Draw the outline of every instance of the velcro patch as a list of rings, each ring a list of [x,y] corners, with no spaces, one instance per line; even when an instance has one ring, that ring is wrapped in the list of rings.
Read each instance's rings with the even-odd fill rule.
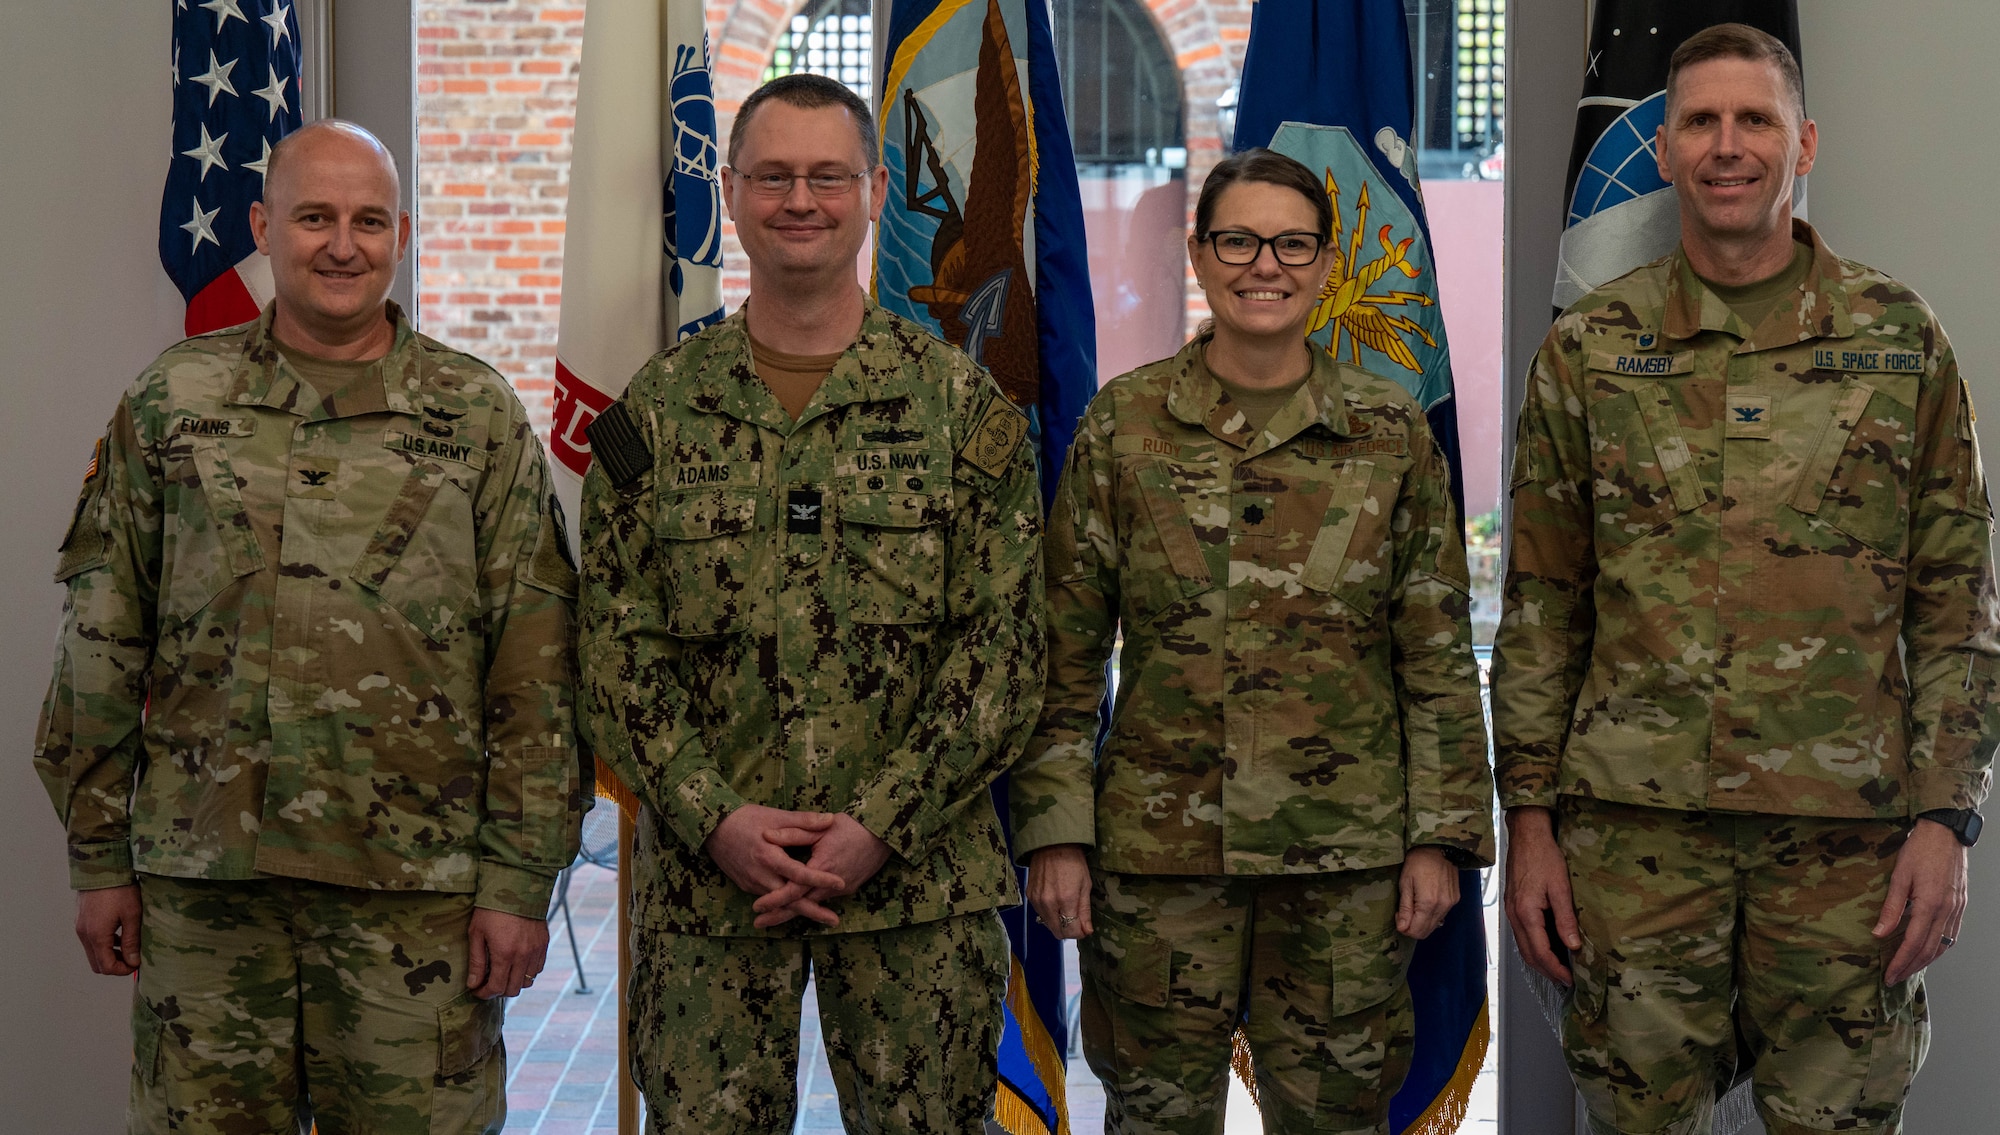
[[[1693,372],[1695,357],[1693,351],[1665,354],[1631,355],[1595,350],[1589,352],[1588,365],[1590,369],[1634,377],[1660,377]]]
[[[817,535],[822,531],[823,493],[816,489],[791,489],[787,495],[786,524],[788,533],[810,535]]]
[[[1836,370],[1853,373],[1891,373],[1920,374],[1925,372],[1925,357],[1922,351],[1890,349],[1859,349],[1815,348],[1813,352],[1813,367],[1817,369]]]
[[[185,415],[176,419],[169,436],[218,437],[244,437],[253,436],[257,430],[255,418],[220,418]]]
[[[1010,403],[1005,396],[995,396],[989,401],[987,409],[958,456],[995,478],[1003,477],[1014,454],[1027,435],[1029,426],[1028,418]]]
[[[629,408],[623,401],[616,403],[594,419],[585,431],[590,441],[593,458],[600,463],[614,488],[622,493],[630,491],[654,466],[654,459]]]
[[[571,549],[562,506],[556,494],[550,493],[547,498],[534,552],[530,560],[529,579],[532,584],[552,593],[569,598],[576,597],[578,589],[578,573]]]
[[[1734,439],[1768,439],[1772,437],[1773,399],[1769,394],[1743,394],[1731,393],[1726,401],[1726,437]]]
[[[389,430],[385,436],[385,446],[409,455],[434,460],[450,461],[477,469],[485,469],[488,455],[484,449],[471,443],[415,434],[402,430]]]

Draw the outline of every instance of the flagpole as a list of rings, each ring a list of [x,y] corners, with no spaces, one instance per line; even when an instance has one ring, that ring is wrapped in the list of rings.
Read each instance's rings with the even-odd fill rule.
[[[618,945],[618,1130],[621,1135],[638,1135],[639,1092],[633,1079],[629,1038],[629,999],[627,992],[631,967],[631,855],[635,844],[633,812],[620,805],[618,826],[617,919]]]

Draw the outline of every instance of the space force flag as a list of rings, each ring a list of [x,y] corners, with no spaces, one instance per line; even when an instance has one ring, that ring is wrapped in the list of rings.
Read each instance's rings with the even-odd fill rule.
[[[656,352],[720,320],[721,209],[717,136],[708,47],[701,0],[589,0],[586,11],[569,189],[550,452],[555,461],[557,490],[570,516],[577,515],[582,481],[591,459],[586,427],[621,394],[634,373]]]
[[[1596,0],[1589,39],[1587,63],[1566,185],[1566,213],[1552,302],[1560,312],[1599,286],[1672,252],[1679,240],[1679,209],[1672,187],[1658,172],[1655,139],[1665,119],[1665,81],[1671,54],[1686,38],[1706,27],[1729,21],[1750,25],[1781,39],[1798,58],[1799,42],[1796,0]],[[1806,181],[1800,177],[1794,188],[1794,212],[1803,217]]]
[[[268,258],[257,251],[249,223],[249,206],[262,198],[265,168],[272,144],[300,126],[300,44],[294,6],[279,0],[209,0],[200,4],[178,3],[172,21],[172,156],[162,195],[158,249],[163,267],[186,301],[185,331],[190,336],[255,319],[274,292]]]
[[[1234,148],[1266,146],[1299,160],[1322,179],[1333,205],[1337,256],[1309,325],[1309,337],[1339,358],[1401,383],[1420,401],[1451,468],[1453,501],[1464,511],[1457,424],[1450,361],[1412,137],[1415,97],[1408,29],[1402,0],[1258,0],[1246,49]],[[1416,947],[1408,978],[1416,1016],[1415,1052],[1410,1072],[1391,1104],[1391,1130],[1401,1135],[1445,1135],[1459,1128],[1489,1042],[1485,941],[1479,872],[1462,871],[1460,900],[1440,928]]]
[[[1045,0],[895,0],[889,9],[880,113],[882,159],[890,175],[888,196],[878,228],[874,285],[878,303],[960,347],[991,371],[1004,393],[1029,416],[1048,500],[1078,421],[1096,388],[1095,333],[1081,204]],[[1004,914],[1014,954],[999,1061],[1000,1082],[993,1118],[1011,1135],[1067,1135],[1060,943],[1022,907]],[[1004,824],[1007,797],[1003,778],[992,794]]]

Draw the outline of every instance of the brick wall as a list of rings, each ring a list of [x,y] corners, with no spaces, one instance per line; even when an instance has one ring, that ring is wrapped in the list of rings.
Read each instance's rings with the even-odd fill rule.
[[[554,371],[570,140],[585,0],[419,0],[418,11],[419,212],[420,322],[427,334],[480,355],[510,379],[545,432]]]
[[[541,432],[548,426],[559,308],[570,133],[573,123],[585,0],[418,0],[418,48],[420,324],[429,335],[482,356],[513,382]],[[1251,0],[1145,0],[1182,70],[1189,158],[1189,209],[1207,169],[1223,155],[1214,102],[1239,74],[1250,21]],[[719,130],[725,139],[736,110],[760,81],[777,39],[804,0],[704,0],[712,47]],[[749,285],[732,225],[724,228],[724,300],[733,309]],[[1189,326],[1208,313],[1190,272],[1188,282]]]

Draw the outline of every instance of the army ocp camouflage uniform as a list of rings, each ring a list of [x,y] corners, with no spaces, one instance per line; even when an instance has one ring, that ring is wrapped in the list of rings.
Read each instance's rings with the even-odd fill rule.
[[[1514,527],[1504,618],[1496,645],[1494,709],[1502,803],[1592,812],[1602,802],[1705,815],[1713,826],[1688,846],[1729,844],[1745,821],[1728,813],[1859,821],[1851,850],[1884,879],[1909,818],[1927,809],[1975,807],[1988,793],[1995,722],[1996,619],[1988,505],[1965,387],[1942,329],[1915,293],[1867,267],[1836,258],[1808,225],[1795,221],[1794,238],[1812,245],[1812,263],[1797,294],[1751,328],[1695,278],[1683,252],[1643,268],[1586,297],[1557,321],[1535,362],[1519,426],[1513,482]],[[1757,1050],[1758,1103],[1772,1131],[1894,1130],[1902,1091],[1829,1113],[1848,1084],[1866,1079],[1867,1044],[1852,1019],[1828,1013],[1817,1030]],[[1682,1009],[1652,994],[1618,997],[1610,996],[1615,1078],[1584,1048],[1569,1049],[1578,1078],[1618,1086],[1621,1122],[1673,1123],[1692,1105],[1664,1048]],[[1841,864],[1809,917],[1753,963],[1799,973],[1827,956],[1835,933],[1877,973],[1893,952],[1833,915],[1851,905],[1860,877]],[[1571,867],[1580,914],[1609,920],[1632,894],[1676,887],[1670,863],[1629,861],[1617,880]],[[1881,990],[1864,1018],[1880,1043],[1921,1044],[1912,988]],[[1618,957],[1633,932],[1605,921],[1581,963],[1580,989],[1619,972],[1594,973],[1597,957]],[[1729,1060],[1728,1036],[1698,1045],[1703,1063]],[[1773,1021],[1745,1019],[1747,1035],[1775,1037]],[[1780,899],[1738,885],[1746,905]],[[1629,1012],[1664,1015],[1643,1025],[1618,1023]],[[1707,948],[1730,954],[1727,934]]]
[[[833,989],[858,991],[837,1013],[875,1021],[867,1045],[922,1046],[930,1055],[908,1078],[843,1077],[843,1106],[898,1131],[910,1099],[930,1094],[975,1124],[990,1101],[999,1031],[1006,944],[994,910],[1019,898],[987,787],[1019,752],[1039,707],[1043,658],[1039,488],[1025,419],[968,357],[870,302],[857,337],[795,421],[754,372],[743,311],[654,357],[591,430],[594,467],[584,483],[581,661],[589,736],[643,803],[635,861],[636,1003],[700,992],[706,1024],[635,1016],[632,1039],[646,1084],[661,1129],[770,1131],[789,1125],[794,1104],[798,984],[786,976],[806,965],[851,965],[877,947],[822,939],[882,933],[935,995],[871,987],[858,973],[820,973],[822,1012]],[[799,919],[770,931],[754,928],[753,896],[732,885],[703,847],[725,815],[744,804],[850,814],[894,852],[878,874],[835,907],[842,921],[831,929]],[[718,967],[764,976],[719,987],[698,982]]]
[[[93,457],[56,575],[69,586],[54,676],[43,713],[34,763],[68,831],[72,885],[81,890],[139,882],[149,904],[165,901],[166,879],[243,883],[246,896],[277,878],[313,882],[364,908],[368,891],[419,892],[469,915],[470,903],[534,919],[545,916],[555,874],[573,857],[584,803],[571,731],[570,597],[575,589],[539,446],[518,399],[489,367],[416,334],[393,305],[394,345],[367,379],[328,402],[285,361],[271,333],[272,308],[257,322],[191,339],[163,353],[123,396]],[[291,1061],[294,1052],[245,1037],[207,1037],[167,1024],[160,1040],[233,1067]],[[138,996],[157,1016],[170,997],[223,992],[185,986],[159,929],[148,923]],[[245,1130],[221,1120],[193,1130]]]
[[[1412,846],[1440,846],[1464,866],[1492,862],[1491,782],[1469,625],[1466,562],[1441,455],[1417,404],[1395,384],[1313,351],[1313,373],[1261,431],[1253,431],[1203,363],[1204,335],[1175,356],[1113,380],[1091,402],[1065,469],[1047,535],[1051,655],[1044,712],[1026,757],[1010,778],[1016,854],[1069,843],[1093,848],[1095,933],[1080,942],[1087,983],[1084,1044],[1126,1132],[1205,1131],[1218,1122],[1240,989],[1253,990],[1247,1027],[1269,1114],[1325,1130],[1378,1131],[1407,1061],[1412,1023],[1402,977],[1410,950],[1394,929],[1397,866]],[[1108,735],[1096,744],[1105,663],[1121,630],[1118,700]]]

